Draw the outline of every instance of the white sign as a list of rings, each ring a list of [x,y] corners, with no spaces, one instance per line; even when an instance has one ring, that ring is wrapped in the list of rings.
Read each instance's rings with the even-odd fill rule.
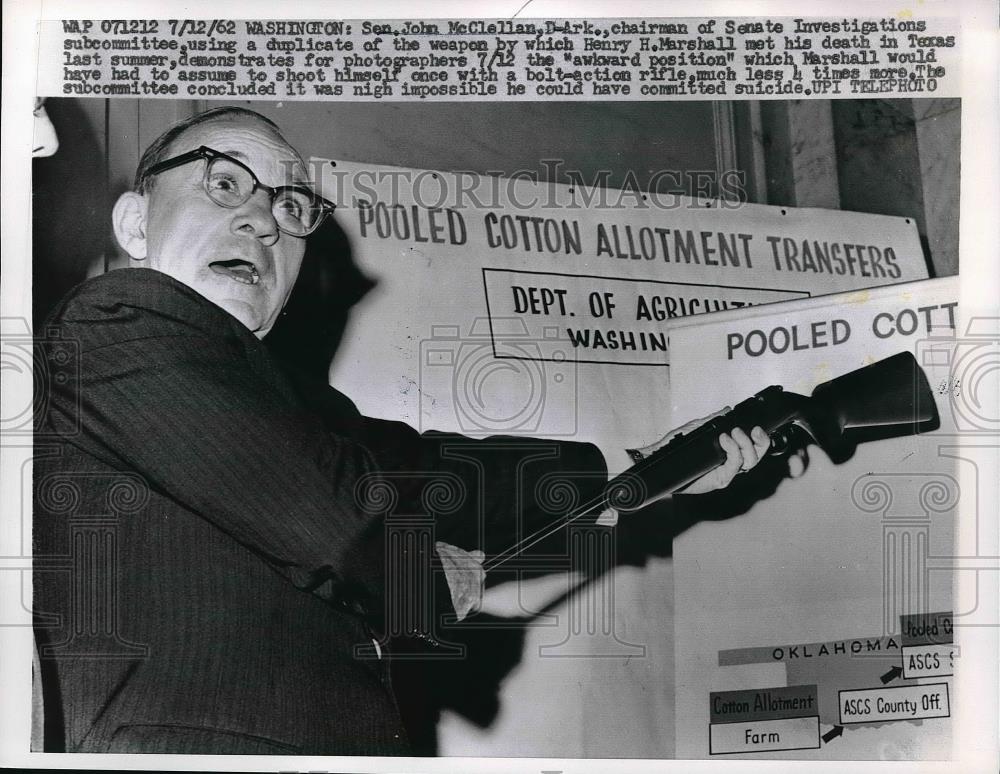
[[[347,234],[354,262],[378,284],[357,308],[334,367],[334,383],[380,415],[392,414],[420,428],[453,429],[474,435],[503,431],[563,436],[581,431],[585,437],[618,444],[619,430],[589,432],[599,420],[581,416],[578,408],[599,401],[626,433],[642,405],[658,416],[669,359],[666,325],[679,317],[925,278],[927,270],[915,225],[911,219],[846,212],[753,205],[631,190],[618,190],[313,159],[314,173],[325,196],[337,203],[336,221]],[[457,350],[489,354],[503,364],[478,383],[457,375],[469,362]],[[426,351],[455,348],[451,374],[426,358]],[[631,407],[627,417],[608,407],[609,391]],[[605,364],[601,377],[588,364]]]
[[[663,340],[663,322],[677,317],[865,287],[905,282],[928,276],[914,221],[908,218],[735,203],[659,193],[537,183],[521,178],[501,178],[327,161],[318,163],[323,193],[338,204],[338,222],[347,233],[359,264],[398,293],[409,324],[414,322],[414,309],[404,301],[419,297],[427,310],[520,319],[529,335],[540,340],[542,328],[556,326],[568,360],[666,365],[666,354],[656,344]]]
[[[801,479],[781,480],[781,467],[766,481],[748,478],[749,510],[741,514],[712,513],[674,540],[677,757],[708,757],[709,692],[759,689],[763,687],[816,685],[819,722],[824,731],[843,722],[862,723],[897,718],[889,705],[844,719],[838,696],[847,691],[883,691],[886,697],[901,695],[912,670],[899,669],[905,646],[934,642],[913,640],[915,615],[952,609],[955,557],[962,553],[956,522],[959,503],[957,464],[945,446],[956,441],[965,413],[962,381],[954,375],[964,345],[956,334],[958,282],[951,277],[685,320],[671,326],[671,396],[675,422],[739,402],[772,385],[808,397],[818,385],[900,353],[913,353],[928,380],[941,427],[921,435],[905,434],[866,440],[837,465],[815,445],[809,446],[809,465]],[[861,725],[800,756],[807,758],[878,758],[885,743],[917,760],[950,757],[950,720],[927,724]],[[884,400],[885,379],[853,386],[849,400],[860,403],[869,398],[882,412],[910,395]],[[947,716],[946,697],[933,707],[920,707],[920,697],[908,697],[918,705],[917,717],[934,718]]]
[[[849,724],[948,717],[950,713],[948,686],[945,682],[937,684],[841,692],[840,699],[841,724]]]

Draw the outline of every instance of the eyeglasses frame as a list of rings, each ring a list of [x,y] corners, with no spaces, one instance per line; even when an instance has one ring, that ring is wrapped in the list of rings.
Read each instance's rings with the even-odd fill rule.
[[[218,206],[229,209],[235,209],[243,205],[259,190],[267,192],[272,208],[279,193],[290,190],[303,192],[309,195],[313,201],[319,203],[321,211],[314,224],[309,230],[302,233],[291,232],[281,226],[275,218],[275,222],[281,232],[297,237],[304,237],[316,231],[328,215],[335,210],[336,205],[304,185],[288,185],[273,187],[261,183],[252,169],[237,159],[207,146],[206,145],[152,165],[141,178],[140,185],[150,177],[197,160],[205,160],[206,164],[202,182],[206,193],[211,201]],[[208,170],[211,162],[218,159],[224,159],[244,169],[250,176],[253,182],[253,188],[242,203],[235,205],[229,205],[216,201],[208,190]]]

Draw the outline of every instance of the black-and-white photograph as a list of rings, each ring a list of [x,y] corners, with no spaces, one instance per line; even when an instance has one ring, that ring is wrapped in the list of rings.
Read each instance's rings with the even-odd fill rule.
[[[4,520],[12,535],[3,622],[25,654],[18,765],[93,768],[118,759],[143,768],[296,770],[306,758],[335,770],[507,762],[517,771],[749,761],[933,762],[954,771],[987,771],[996,761],[996,690],[968,693],[976,669],[995,683],[996,595],[997,319],[971,285],[992,286],[978,237],[969,233],[972,175],[996,175],[996,145],[969,152],[997,121],[969,91],[963,42],[996,27],[961,3],[951,12],[811,8],[809,17],[762,10],[563,18],[532,6],[521,13],[322,20],[169,19],[190,9],[122,21],[63,17],[41,20],[32,113],[28,250],[13,293],[5,197]],[[7,372],[31,389],[11,395]]]

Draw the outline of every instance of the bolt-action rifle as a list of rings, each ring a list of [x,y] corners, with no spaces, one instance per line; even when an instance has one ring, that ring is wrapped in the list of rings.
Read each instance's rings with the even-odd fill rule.
[[[787,454],[811,442],[819,445],[835,464],[851,458],[858,443],[889,437],[911,435],[938,429],[940,421],[928,379],[910,352],[903,352],[818,385],[809,396],[787,392],[778,384],[766,388],[719,417],[715,417],[687,433],[676,435],[666,445],[610,481],[599,497],[565,519],[520,541],[517,546],[490,558],[483,566],[490,570],[580,516],[610,507],[622,513],[638,510],[677,491],[724,463],[726,455],[718,440],[720,435],[739,427],[747,430],[759,425],[771,438],[770,454]]]

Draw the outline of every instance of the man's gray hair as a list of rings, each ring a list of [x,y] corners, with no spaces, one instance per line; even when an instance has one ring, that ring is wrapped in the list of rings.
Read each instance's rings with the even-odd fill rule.
[[[259,121],[271,128],[280,136],[280,129],[273,121],[258,113],[246,108],[234,106],[228,106],[212,109],[189,117],[175,124],[158,137],[148,146],[138,164],[133,187],[137,193],[146,194],[151,188],[152,178],[148,177],[148,172],[153,166],[169,158],[171,145],[185,132],[191,128],[207,122],[237,118],[248,118]]]

